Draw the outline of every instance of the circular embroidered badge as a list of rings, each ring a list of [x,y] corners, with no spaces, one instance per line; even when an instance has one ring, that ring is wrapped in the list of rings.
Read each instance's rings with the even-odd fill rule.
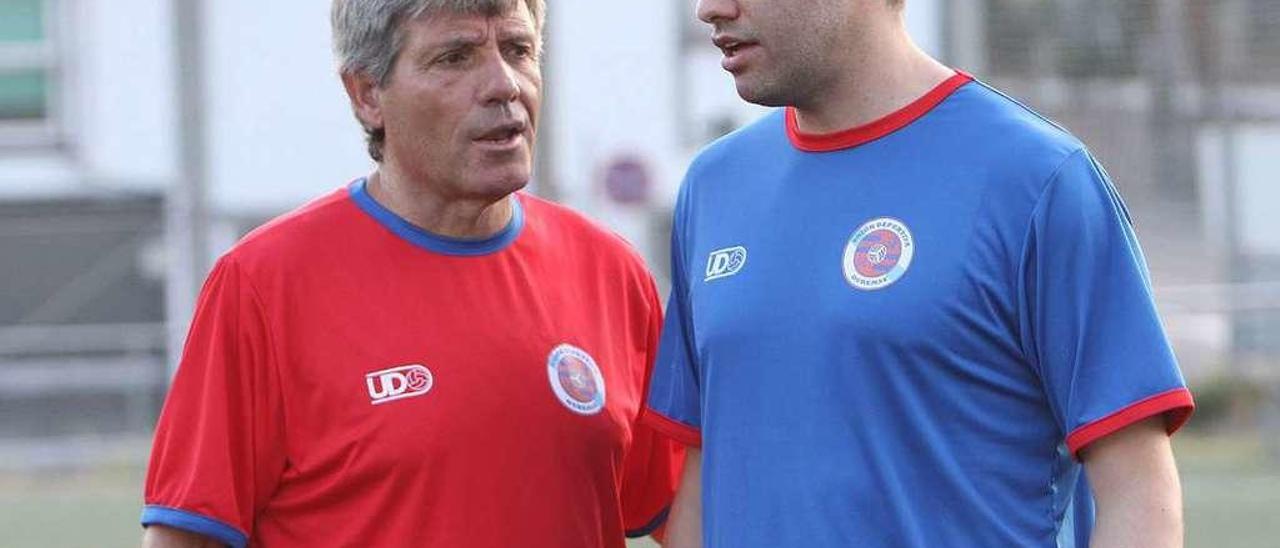
[[[885,217],[866,222],[855,231],[845,247],[842,264],[845,279],[853,287],[860,290],[877,290],[889,286],[903,277],[909,268],[914,254],[914,239],[906,225],[895,219]]]
[[[583,415],[592,415],[598,413],[605,405],[606,397],[604,380],[600,370],[593,358],[582,349],[566,344],[561,344],[552,351],[547,361],[548,375],[552,390],[563,405],[574,412]]]

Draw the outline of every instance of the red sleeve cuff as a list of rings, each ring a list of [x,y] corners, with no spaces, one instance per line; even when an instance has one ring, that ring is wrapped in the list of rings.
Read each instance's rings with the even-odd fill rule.
[[[1185,388],[1177,388],[1143,399],[1107,416],[1080,427],[1068,435],[1066,442],[1073,457],[1079,460],[1079,451],[1095,441],[1133,424],[1159,414],[1165,414],[1167,432],[1171,435],[1185,424],[1194,411],[1194,403],[1191,393]]]
[[[702,444],[701,435],[698,430],[673,419],[667,417],[651,409],[646,407],[640,418],[641,421],[655,430],[688,447],[700,448]]]

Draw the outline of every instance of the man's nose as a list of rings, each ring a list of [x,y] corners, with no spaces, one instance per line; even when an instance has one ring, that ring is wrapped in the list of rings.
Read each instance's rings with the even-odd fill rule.
[[[738,18],[740,9],[736,0],[699,0],[697,4],[696,12],[698,19],[709,24],[714,24],[720,21],[731,20]]]
[[[519,98],[521,90],[519,77],[517,71],[500,55],[496,55],[487,60],[485,70],[485,80],[482,99],[486,102],[503,103],[509,103],[515,101]]]

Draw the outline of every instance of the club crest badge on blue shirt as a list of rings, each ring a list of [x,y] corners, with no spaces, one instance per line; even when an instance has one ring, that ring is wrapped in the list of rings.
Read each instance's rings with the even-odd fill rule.
[[[845,280],[855,289],[867,291],[883,289],[901,279],[909,269],[914,255],[915,245],[914,238],[905,224],[896,219],[884,217],[865,222],[853,234],[845,247],[842,263]]]
[[[551,387],[560,403],[573,412],[583,415],[592,415],[598,413],[604,407],[606,399],[605,383],[600,370],[593,358],[582,349],[566,344],[561,344],[552,351],[547,361],[548,375]]]

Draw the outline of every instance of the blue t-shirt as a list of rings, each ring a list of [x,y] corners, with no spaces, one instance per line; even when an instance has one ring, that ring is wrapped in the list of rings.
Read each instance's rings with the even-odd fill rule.
[[[1078,140],[1025,107],[961,73],[901,111],[867,126],[820,137],[799,132],[792,110],[779,110],[710,146],[691,165],[676,207],[672,249],[672,293],[648,401],[648,421],[680,440],[703,447],[703,529],[706,548],[801,547],[1071,546],[1088,538],[1092,504],[1077,453],[1084,445],[1140,420],[1165,413],[1170,433],[1187,420],[1193,405],[1158,318],[1145,266],[1126,209],[1102,169]]]

